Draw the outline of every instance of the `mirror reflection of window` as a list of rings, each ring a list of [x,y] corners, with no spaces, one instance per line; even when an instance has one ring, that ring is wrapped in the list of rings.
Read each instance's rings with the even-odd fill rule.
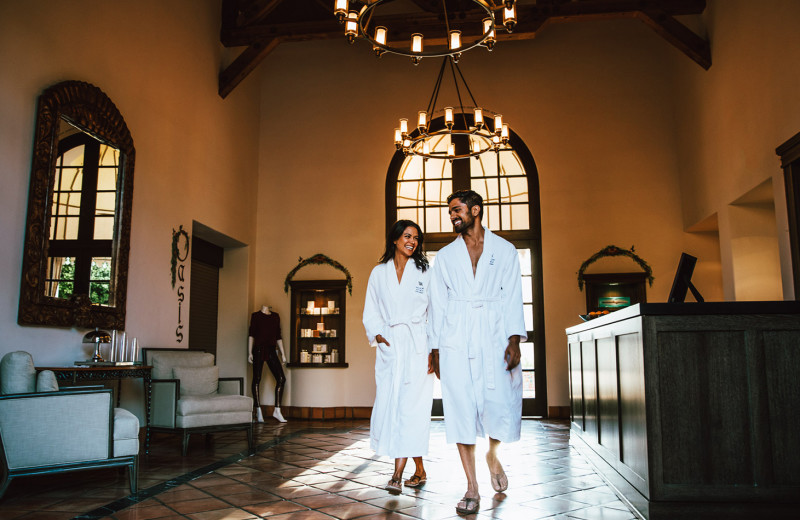
[[[88,294],[92,305],[113,305],[113,292],[111,282],[113,269],[112,254],[115,236],[117,199],[120,163],[120,151],[79,130],[62,119],[60,127],[58,156],[56,160],[51,209],[49,217],[49,242],[45,294],[55,298],[68,299],[77,294]]]

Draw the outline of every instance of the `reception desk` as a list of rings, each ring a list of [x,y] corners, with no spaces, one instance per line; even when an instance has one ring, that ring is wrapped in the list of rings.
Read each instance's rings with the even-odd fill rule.
[[[652,520],[690,518],[757,518],[762,514],[796,514],[800,505],[800,302],[722,302],[718,303],[638,304],[567,329],[569,356],[572,443],[643,517]]]

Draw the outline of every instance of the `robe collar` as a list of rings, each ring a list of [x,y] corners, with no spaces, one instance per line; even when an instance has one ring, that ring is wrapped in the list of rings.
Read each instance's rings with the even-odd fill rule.
[[[458,262],[469,284],[472,285],[478,283],[482,277],[485,267],[492,255],[495,234],[483,224],[484,234],[484,243],[483,250],[477,264],[474,275],[472,265],[468,250],[463,236],[459,233],[456,239],[457,246],[461,252],[462,260]]]

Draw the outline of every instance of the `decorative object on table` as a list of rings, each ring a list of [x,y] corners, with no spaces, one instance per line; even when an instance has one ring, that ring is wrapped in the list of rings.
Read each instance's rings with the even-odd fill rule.
[[[95,348],[94,353],[91,359],[83,361],[74,361],[75,366],[104,366],[102,367],[141,365],[142,361],[137,361],[138,355],[138,341],[135,337],[128,344],[126,332],[114,330],[109,334],[108,332],[96,329],[95,331],[91,331],[84,336],[83,343],[91,343],[95,344]],[[109,348],[107,358],[102,357],[100,344],[109,344]]]
[[[289,286],[293,277],[299,270],[307,265],[313,264],[318,265],[328,265],[344,273],[346,277],[346,286],[348,291],[352,296],[352,277],[347,269],[340,263],[323,254],[316,254],[311,257],[304,259],[300,256],[298,260],[298,265],[293,268],[287,275],[284,282],[284,289],[285,293],[289,293]]]
[[[438,32],[428,33],[427,44],[423,34],[419,31],[409,35],[399,34],[392,26],[393,21],[400,22],[398,15],[392,16],[391,8],[382,9],[394,0],[335,0],[334,12],[339,22],[344,24],[345,37],[351,45],[359,37],[369,41],[377,57],[388,53],[410,57],[415,65],[425,57],[451,57],[457,61],[462,53],[482,45],[490,52],[496,42],[496,30],[501,28],[511,34],[516,25],[516,0],[491,1],[479,0],[471,0],[460,3],[468,6],[455,12],[448,13],[446,0],[441,0],[441,13],[436,13],[438,20],[443,20]],[[500,10],[503,15],[503,25],[497,24]]]
[[[612,245],[609,245],[597,252],[582,263],[577,274],[579,290],[583,290],[584,282],[584,273],[587,267],[599,259],[604,257],[627,256],[636,262],[645,272],[648,283],[652,287],[654,279],[652,272],[652,268],[640,257],[635,253],[633,245],[629,250]]]
[[[96,329],[85,334],[83,338],[83,343],[94,344],[94,352],[91,361],[96,362],[101,362],[105,361],[101,354],[101,345],[111,343],[111,337],[108,332],[94,328]]]
[[[579,315],[580,318],[584,321],[588,321],[595,318],[606,315],[610,313],[610,311],[606,310],[602,310],[604,311],[593,311],[586,314]]]

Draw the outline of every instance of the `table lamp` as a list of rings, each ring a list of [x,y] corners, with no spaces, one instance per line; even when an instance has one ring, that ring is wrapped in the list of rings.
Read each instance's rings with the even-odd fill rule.
[[[91,361],[96,362],[103,362],[104,360],[101,355],[100,350],[100,345],[104,343],[110,343],[111,339],[110,335],[108,332],[100,330],[98,328],[85,334],[82,343],[91,343],[95,345],[95,349]]]

